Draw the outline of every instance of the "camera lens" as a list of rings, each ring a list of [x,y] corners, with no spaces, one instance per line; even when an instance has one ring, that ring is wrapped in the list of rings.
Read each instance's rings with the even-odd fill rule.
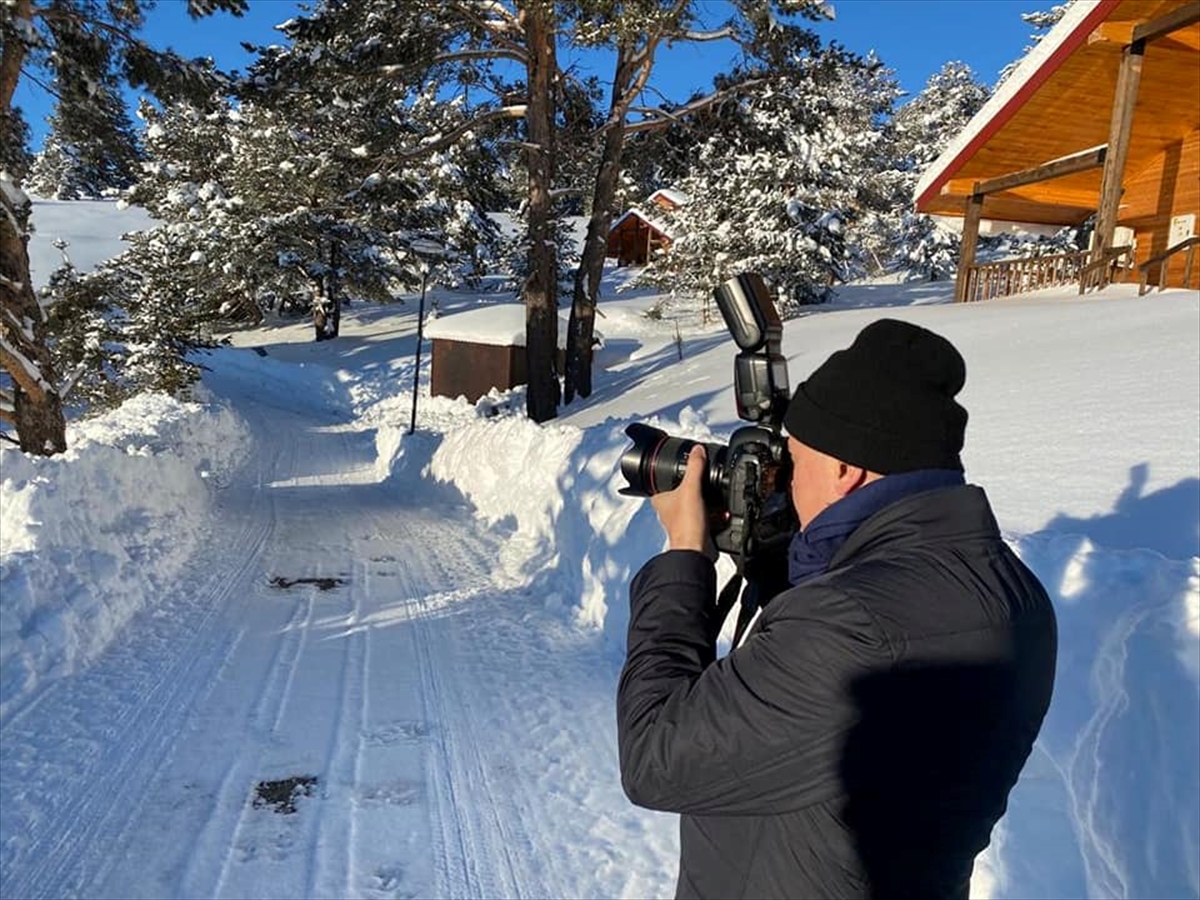
[[[688,456],[697,441],[671,436],[659,429],[636,422],[625,429],[632,443],[621,456],[621,471],[628,484],[619,492],[624,495],[647,497],[676,488],[684,477]],[[707,454],[707,471],[702,490],[707,504],[712,508],[723,507],[722,481],[726,448],[716,444],[704,444]]]

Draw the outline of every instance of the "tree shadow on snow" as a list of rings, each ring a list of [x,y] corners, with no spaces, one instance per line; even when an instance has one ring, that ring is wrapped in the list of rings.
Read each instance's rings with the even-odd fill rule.
[[[1118,498],[1112,512],[1083,519],[1060,514],[1047,524],[1046,530],[1085,535],[1096,544],[1112,549],[1152,549],[1172,559],[1182,560],[1200,555],[1200,478],[1184,479],[1171,487],[1144,494],[1144,489],[1149,479],[1149,464],[1141,463],[1130,468],[1129,482]]]
[[[1042,531],[1015,541],[1020,556],[1038,575],[1055,603],[1059,624],[1059,651],[1054,698],[1035,751],[1012,795],[998,850],[1004,895],[1055,897],[1091,895],[1194,897],[1200,893],[1200,775],[1194,761],[1200,757],[1200,625],[1197,621],[1197,540],[1200,511],[1200,479],[1184,479],[1171,487],[1143,495],[1149,469],[1142,463],[1131,469],[1129,482],[1108,514],[1082,518],[1058,514]]]

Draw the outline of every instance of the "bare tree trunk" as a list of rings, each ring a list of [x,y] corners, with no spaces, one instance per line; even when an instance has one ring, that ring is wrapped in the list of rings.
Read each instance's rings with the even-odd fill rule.
[[[20,40],[6,42],[0,50],[0,107],[11,111],[13,97],[20,78],[21,70],[26,52],[26,47]],[[32,12],[32,0],[16,0],[15,8],[10,10],[11,21],[31,21],[33,17]]]
[[[552,5],[542,0],[530,0],[521,11],[528,47],[527,79],[529,88],[527,115],[527,154],[529,177],[528,225],[529,229],[529,272],[522,291],[526,312],[527,415],[537,423],[556,417],[560,396],[557,368],[557,271],[556,248],[552,227],[551,192],[554,170],[554,121],[553,82],[556,67]]]
[[[324,340],[326,336],[328,313],[328,305],[325,293],[325,280],[323,276],[315,280],[314,293],[311,309],[315,341],[319,342]]]
[[[14,181],[0,180],[0,364],[12,379],[12,409],[0,408],[0,418],[14,422],[22,451],[48,456],[66,450],[65,420],[55,372],[46,337],[46,320],[32,288],[27,245],[29,209],[18,185]],[[0,106],[11,116],[13,99],[26,53],[25,46],[19,41],[6,41],[0,52]],[[32,0],[18,0],[10,13],[15,19],[32,20]]]
[[[342,303],[342,296],[341,286],[338,275],[338,253],[339,245],[337,241],[333,241],[330,246],[329,261],[329,270],[327,276],[329,287],[327,291],[327,295],[332,306],[330,313],[330,319],[327,323],[327,339],[337,338],[340,333],[340,315]]]
[[[28,206],[17,199],[22,197],[10,181],[0,181],[0,362],[13,380],[12,411],[4,410],[2,416],[15,423],[20,449],[30,453],[49,456],[66,450],[65,420],[52,359],[46,339],[46,325],[43,313],[31,285],[27,247],[27,224]]]
[[[592,208],[580,263],[574,276],[573,297],[568,330],[564,402],[569,403],[576,394],[586,399],[592,391],[592,366],[595,311],[607,248],[608,231],[611,225],[611,209],[619,179],[625,129],[613,122],[605,133],[601,162],[597,173]]]
[[[569,403],[576,394],[585,398],[591,394],[595,310],[602,276],[612,209],[619,181],[626,130],[626,116],[630,102],[645,83],[651,69],[653,44],[658,38],[653,38],[641,54],[624,42],[618,44],[609,116],[605,129],[601,156],[593,192],[592,208],[579,267],[575,273],[566,352],[564,402]]]

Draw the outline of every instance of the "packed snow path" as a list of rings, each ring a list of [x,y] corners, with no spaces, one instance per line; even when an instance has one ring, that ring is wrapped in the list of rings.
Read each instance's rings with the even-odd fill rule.
[[[2,897],[557,897],[670,891],[673,847],[620,795],[612,720],[613,664],[596,645],[546,614],[541,599],[495,574],[505,536],[485,533],[464,507],[425,508],[404,497],[403,485],[376,482],[374,435],[239,397],[236,408],[249,422],[257,443],[247,466],[222,492],[211,540],[170,594],[148,608],[87,671],[57,680],[4,724],[2,773],[5,787]]]

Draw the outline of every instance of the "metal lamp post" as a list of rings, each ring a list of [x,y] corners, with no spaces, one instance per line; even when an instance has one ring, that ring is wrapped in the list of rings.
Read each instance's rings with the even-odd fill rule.
[[[414,434],[415,428],[417,409],[419,378],[423,337],[423,320],[427,285],[431,262],[440,259],[444,256],[444,247],[435,241],[424,239],[415,239],[408,247],[421,261],[421,291],[419,305],[417,333],[416,361],[414,371],[411,420],[408,434]]]

